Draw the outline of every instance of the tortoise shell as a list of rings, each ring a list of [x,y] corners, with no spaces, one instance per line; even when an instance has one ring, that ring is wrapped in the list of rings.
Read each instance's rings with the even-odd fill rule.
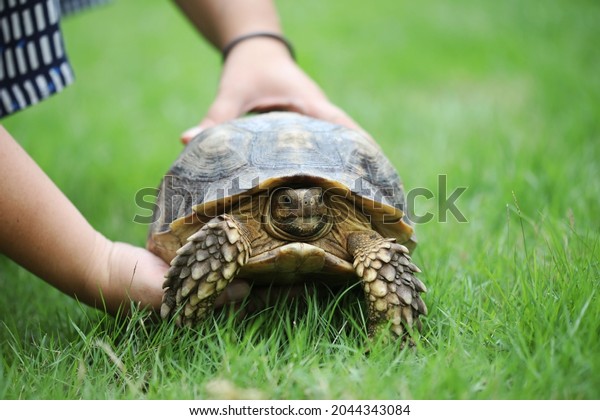
[[[373,228],[385,237],[393,237],[410,249],[414,248],[416,241],[411,224],[405,212],[406,205],[403,185],[397,172],[378,146],[359,132],[345,127],[294,113],[274,112],[239,119],[205,130],[189,143],[168,171],[160,187],[148,244],[150,250],[169,261],[188,236],[210,219],[236,206],[243,198],[284,186],[311,185],[320,187],[353,202],[353,211],[360,211],[369,217]]]

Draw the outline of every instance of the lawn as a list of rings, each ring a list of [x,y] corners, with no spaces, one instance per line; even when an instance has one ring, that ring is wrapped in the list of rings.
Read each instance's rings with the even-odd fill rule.
[[[327,2],[278,2],[285,30],[297,49],[299,62],[332,98],[376,138],[399,171],[408,191],[431,190],[435,198],[416,197],[415,214],[431,214],[431,220],[416,226],[419,242],[414,258],[430,291],[424,297],[430,311],[415,350],[366,339],[363,307],[352,297],[277,305],[239,323],[221,314],[196,331],[181,331],[167,323],[145,323],[147,314],[136,312],[131,319],[116,319],[76,303],[5,258],[0,256],[0,399],[356,398],[385,399],[600,399],[600,45],[600,3],[591,0],[407,2],[395,0]],[[214,96],[220,69],[220,56],[198,37],[170,2],[120,1],[71,18],[64,25],[67,46],[77,77],[76,84],[50,100],[2,122],[98,230],[109,237],[143,246],[148,226],[133,223],[136,213],[135,192],[142,188],[155,186],[182,148],[178,133],[200,120]],[[458,188],[467,188],[455,202],[462,218],[439,205]]]

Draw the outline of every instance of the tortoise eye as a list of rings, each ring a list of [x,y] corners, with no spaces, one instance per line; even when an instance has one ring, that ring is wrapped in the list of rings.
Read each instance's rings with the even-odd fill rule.
[[[292,203],[292,198],[286,195],[283,195],[279,197],[279,202],[280,204],[284,204],[288,205]]]

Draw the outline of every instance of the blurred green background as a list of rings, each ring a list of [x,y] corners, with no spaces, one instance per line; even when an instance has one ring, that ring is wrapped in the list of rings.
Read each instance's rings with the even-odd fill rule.
[[[285,32],[295,45],[299,63],[336,103],[373,135],[398,169],[408,190],[424,187],[439,195],[438,174],[447,174],[447,195],[459,187],[468,187],[456,204],[469,223],[459,223],[449,213],[445,223],[436,199],[417,199],[415,213],[432,212],[434,220],[416,227],[420,242],[415,257],[430,291],[425,297],[430,310],[419,355],[404,354],[405,359],[361,359],[353,370],[323,353],[316,377],[307,372],[307,384],[316,378],[327,383],[326,391],[303,386],[303,381],[274,362],[264,365],[291,381],[252,385],[254,380],[226,373],[226,378],[241,387],[258,387],[267,397],[282,398],[600,398],[600,341],[599,266],[600,202],[600,2],[590,0],[486,1],[473,0],[412,2],[391,0],[373,2],[308,0],[297,2],[277,1]],[[67,49],[76,74],[76,84],[35,107],[2,122],[96,228],[109,237],[143,246],[148,227],[131,221],[139,210],[133,200],[138,189],[156,186],[182,148],[178,135],[201,119],[215,95],[220,69],[220,56],[200,38],[170,2],[121,0],[63,21]],[[99,334],[105,324],[88,320],[85,309],[4,258],[0,258],[0,341],[4,382],[0,389],[5,398],[77,398],[83,396],[70,384],[73,360],[57,362],[66,387],[61,391],[39,388],[29,393],[25,385],[47,374],[43,338],[48,336],[53,350],[78,353],[73,324],[85,334]],[[158,390],[166,383],[171,391],[177,380],[168,375],[152,382],[150,397],[174,397]],[[94,389],[86,397],[120,397],[121,381],[106,379],[112,390]],[[183,394],[193,398],[205,396],[207,391],[200,385]],[[219,375],[215,367],[202,384]]]

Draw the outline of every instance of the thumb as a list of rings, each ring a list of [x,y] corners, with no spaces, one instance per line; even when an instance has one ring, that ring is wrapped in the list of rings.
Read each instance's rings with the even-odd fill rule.
[[[238,102],[230,100],[219,95],[212,104],[204,118],[200,122],[199,124],[183,132],[181,136],[181,140],[185,145],[193,138],[199,134],[204,130],[211,127],[237,117],[241,115],[242,113],[241,107],[239,106]]]

